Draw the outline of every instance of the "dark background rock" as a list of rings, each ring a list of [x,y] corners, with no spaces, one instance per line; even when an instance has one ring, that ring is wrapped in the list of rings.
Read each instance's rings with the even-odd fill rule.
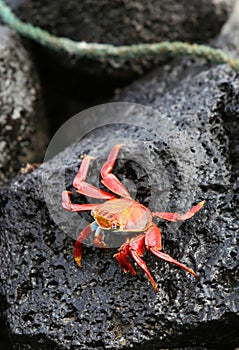
[[[13,1],[5,1],[11,5],[14,12],[23,20],[39,26],[56,35],[89,42],[107,43],[117,45],[151,42],[159,42],[163,40],[182,40],[193,42],[207,43],[211,39],[217,35],[230,14],[235,0],[210,1],[206,0],[200,1],[173,0],[169,1],[149,0],[127,1],[115,0],[112,4],[112,0],[56,1],[31,0]],[[54,52],[43,48],[36,44],[24,42],[33,53],[40,76],[47,108],[47,112],[51,125],[52,135],[64,121],[85,108],[107,101],[113,96],[115,88],[124,86],[143,73],[162,61],[160,57],[154,58],[125,60],[121,59],[115,60],[109,59],[87,60],[69,56],[61,52]]]
[[[0,125],[1,129],[0,142],[0,185],[4,185],[13,177],[18,173],[22,165],[27,162],[38,162],[42,161],[45,150],[47,137],[46,136],[46,127],[43,112],[43,106],[41,98],[39,81],[29,56],[21,44],[19,36],[6,27],[0,26],[0,59],[1,63],[0,68]]]
[[[120,126],[109,125],[94,131],[81,140],[73,150],[66,150],[33,172],[16,178],[9,189],[1,190],[1,243],[0,250],[1,272],[1,294],[5,296],[7,319],[15,349],[110,349],[129,349],[132,345],[136,349],[146,349],[195,347],[233,349],[239,345],[238,330],[239,325],[238,284],[238,236],[239,218],[235,212],[238,205],[238,178],[235,170],[236,160],[237,135],[232,126],[238,122],[238,106],[239,82],[236,74],[228,66],[220,66],[198,74],[199,67],[185,64],[185,79],[177,79],[181,73],[175,64],[167,68],[168,76],[167,89],[158,71],[136,83],[125,93],[118,95],[119,100],[144,103],[155,108],[161,114],[133,115],[135,119],[150,131],[150,136],[144,129],[124,124]],[[115,172],[124,181],[131,181],[130,191],[136,189],[136,198],[147,205],[150,198],[152,207],[161,211],[164,197],[157,187],[149,189],[150,175],[158,185],[163,177],[162,170],[167,171],[172,186],[167,209],[172,210],[189,205],[186,195],[191,194],[190,201],[195,202],[205,199],[207,204],[195,217],[178,228],[162,223],[164,251],[197,270],[200,277],[197,281],[175,267],[146,254],[145,259],[159,286],[159,293],[155,296],[151,287],[143,273],[137,267],[137,277],[123,274],[113,256],[114,250],[107,251],[84,247],[83,270],[79,270],[73,262],[72,251],[74,239],[66,233],[71,223],[68,215],[61,207],[60,201],[61,185],[59,181],[60,175],[66,171],[66,187],[70,188],[80,163],[80,156],[86,152],[99,156],[100,160],[91,171],[88,178],[98,184],[98,169],[107,155],[110,144],[121,138],[129,139],[115,168]],[[42,176],[49,176],[49,186],[58,204],[54,209],[61,221],[60,227],[56,226],[49,214],[43,194]],[[90,215],[83,214],[76,219],[90,221]],[[138,145],[146,138],[145,154]],[[85,202],[86,198],[79,197],[78,202]],[[60,229],[67,225],[66,232]]]
[[[126,45],[143,42],[157,42],[165,40],[178,40],[203,42],[215,36],[227,19],[236,0],[210,1],[204,0],[200,2],[194,0],[189,3],[185,0],[176,1],[174,0],[167,1],[149,0],[127,1],[115,0],[113,3],[108,0],[101,1],[93,0],[85,0],[80,2],[73,0],[67,2],[63,0],[49,2],[45,0],[39,0],[35,1],[29,0],[17,1],[7,0],[6,3],[10,4],[16,14],[23,20],[31,23],[44,29],[57,36],[67,37],[77,41],[82,41],[100,43],[109,43],[115,45]]]
[[[217,47],[222,49],[229,54],[234,58],[239,57],[239,40],[238,36],[239,26],[238,22],[239,8],[239,1],[236,1],[232,12],[230,16],[222,28],[220,33],[212,42],[213,45]]]
[[[6,318],[4,313],[6,308],[6,304],[2,299],[0,296],[0,337],[1,341],[0,343],[1,349],[6,350],[11,350],[11,345],[8,330],[6,323]]]
[[[151,106],[158,99],[164,96],[166,92],[174,89],[177,85],[189,80],[196,75],[215,66],[215,65],[209,63],[204,59],[184,57],[186,58],[173,59],[149,72],[146,77],[139,78],[136,81],[125,87],[116,89],[114,96],[114,101],[122,101],[133,102]],[[153,89],[156,85],[157,90]]]

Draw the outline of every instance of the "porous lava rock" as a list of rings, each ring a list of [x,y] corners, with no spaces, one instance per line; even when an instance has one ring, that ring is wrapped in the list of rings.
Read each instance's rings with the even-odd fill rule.
[[[192,42],[206,42],[217,35],[230,14],[235,0],[210,1],[206,0],[201,1],[193,0],[189,2],[185,0],[177,1],[173,0],[167,1],[149,0],[125,1],[117,0],[113,2],[109,0],[100,1],[94,0],[74,1],[76,0],[51,2],[44,0],[25,0],[18,2],[10,0],[5,2],[10,5],[17,16],[21,19],[47,30],[54,35],[80,41],[118,45],[125,45],[158,42],[166,40],[172,41],[177,40]],[[153,65],[152,59],[133,60],[115,59],[107,60],[103,58],[88,60],[83,59],[79,61],[76,57],[68,58],[59,51],[58,61],[68,66],[93,74],[115,76],[122,79],[122,74],[139,73]],[[154,63],[159,62],[157,58]]]
[[[73,0],[65,1],[26,0],[16,1],[9,0],[5,2],[10,5],[13,11],[20,19],[41,27],[58,36],[86,42],[122,45],[178,40],[190,42],[208,43],[210,39],[218,35],[222,26],[230,14],[235,0],[204,0],[199,2],[195,0],[188,1],[184,0],[146,0],[132,1],[113,0],[87,0],[77,1]],[[81,110],[102,102],[108,101],[114,94],[114,89],[126,85],[134,79],[155,66],[169,59],[161,56],[138,58],[133,55],[127,58],[121,57],[106,58],[102,56],[94,59],[78,58],[74,55],[70,56],[61,50],[55,51],[44,48],[32,41],[27,41],[27,45],[31,50],[40,75],[47,110],[46,111],[50,121],[52,134],[65,120]]]
[[[46,128],[43,119],[43,107],[40,92],[40,87],[38,79],[34,71],[33,65],[28,54],[22,45],[18,35],[4,26],[0,26],[0,59],[1,63],[0,68],[0,126],[1,130],[0,141],[0,185],[4,185],[13,177],[18,173],[22,165],[27,162],[37,162],[42,161],[45,149],[46,137]]]
[[[80,2],[73,0],[66,2],[62,0],[55,2],[51,2],[44,0],[25,0],[18,2],[9,0],[5,2],[10,4],[14,12],[23,20],[47,30],[53,34],[58,36],[67,37],[77,41],[82,41],[100,43],[109,43],[115,45],[127,45],[142,42],[153,42],[167,40],[176,40],[195,41],[202,42],[216,35],[230,14],[234,0],[212,1],[201,1],[200,4],[195,0],[189,3],[185,0],[156,1],[152,0],[125,1],[115,0],[113,3],[108,0],[101,1],[93,0],[85,0]]]
[[[7,321],[15,349],[110,349],[211,348],[233,349],[239,345],[238,264],[238,195],[239,181],[236,166],[238,162],[237,150],[239,90],[239,81],[236,73],[227,66],[218,66],[198,73],[198,68],[184,66],[185,70],[184,79],[176,79],[179,61],[168,68],[168,80],[167,87],[157,71],[137,82],[126,91],[118,95],[118,101],[140,102],[154,108],[155,113],[150,109],[141,114],[126,103],[118,110],[127,112],[128,123],[105,125],[93,131],[34,171],[17,177],[8,188],[1,190],[1,243],[0,247],[1,277],[1,293],[4,297]],[[64,211],[61,206],[62,175],[64,179],[64,188],[72,189],[72,182],[81,162],[81,156],[88,153],[99,158],[92,165],[87,181],[99,185],[99,170],[112,145],[120,140],[127,142],[113,171],[127,186],[135,198],[154,210],[183,211],[201,200],[206,200],[205,206],[195,217],[181,225],[159,221],[163,232],[163,250],[197,271],[199,278],[195,279],[184,271],[147,254],[143,257],[157,282],[160,291],[155,295],[152,287],[143,273],[137,266],[137,277],[123,273],[113,256],[117,249],[107,251],[89,246],[84,248],[83,269],[79,269],[74,263],[72,253],[74,237],[69,234],[71,226],[71,215],[77,215],[78,224],[92,220],[89,214],[74,214]],[[89,202],[87,198],[73,195],[78,203]],[[170,75],[174,83],[169,83]]]

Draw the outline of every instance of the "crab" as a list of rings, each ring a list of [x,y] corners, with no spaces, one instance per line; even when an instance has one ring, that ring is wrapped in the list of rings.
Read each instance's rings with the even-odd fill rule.
[[[182,221],[187,220],[194,216],[204,205],[204,200],[192,207],[189,211],[184,214],[173,213],[169,212],[152,212],[142,204],[131,198],[130,194],[126,188],[112,172],[120,150],[123,144],[117,144],[111,150],[106,161],[101,168],[102,183],[111,193],[90,184],[85,181],[88,173],[90,163],[94,158],[88,155],[84,156],[78,172],[73,181],[73,186],[78,193],[87,196],[101,200],[105,200],[105,202],[96,204],[74,204],[71,199],[71,192],[67,190],[62,191],[62,204],[65,209],[71,212],[79,212],[90,211],[94,221],[85,227],[76,240],[74,247],[74,259],[77,265],[81,268],[82,252],[82,246],[84,241],[94,232],[94,246],[101,248],[109,248],[104,239],[104,232],[108,230],[113,234],[116,231],[140,233],[131,239],[127,238],[114,256],[125,273],[130,272],[136,276],[136,271],[130,259],[130,258],[144,271],[157,294],[158,288],[145,262],[142,258],[146,250],[162,260],[172,263],[185,270],[197,278],[197,274],[190,268],[181,263],[162,251],[162,235],[158,226],[153,222],[153,218],[160,218],[172,222]]]

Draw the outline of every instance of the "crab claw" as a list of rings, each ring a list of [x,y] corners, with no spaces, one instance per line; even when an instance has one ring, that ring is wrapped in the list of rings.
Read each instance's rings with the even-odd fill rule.
[[[129,272],[129,271],[134,275],[136,275],[136,272],[133,267],[129,259],[129,256],[133,259],[146,274],[152,285],[154,289],[154,290],[157,294],[158,290],[156,283],[153,278],[145,262],[141,257],[144,254],[145,250],[145,234],[141,234],[124,243],[119,249],[119,253],[115,254],[115,256],[124,272]]]
[[[129,239],[127,239],[127,241],[119,248],[118,253],[113,256],[116,258],[122,269],[125,273],[131,272],[135,277],[136,273],[136,272],[131,263],[128,257],[129,253]]]

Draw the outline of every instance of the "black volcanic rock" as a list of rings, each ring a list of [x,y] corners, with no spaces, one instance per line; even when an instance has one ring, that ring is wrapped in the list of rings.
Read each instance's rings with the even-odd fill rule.
[[[88,111],[89,122],[95,117],[95,130],[87,134],[72,147],[68,148],[34,171],[17,177],[6,190],[1,189],[1,239],[0,243],[1,279],[1,293],[4,297],[8,324],[15,349],[114,349],[209,348],[232,349],[239,345],[238,329],[239,325],[238,284],[238,237],[239,219],[237,211],[239,182],[237,170],[238,158],[237,153],[239,80],[236,73],[227,66],[220,66],[198,73],[199,68],[185,67],[184,79],[177,80],[178,64],[168,67],[168,80],[166,84],[157,70],[118,95],[118,100],[142,103],[155,108],[144,111],[122,103],[117,111],[127,116],[127,122],[120,124],[109,124],[96,129],[101,120],[97,120],[96,108]],[[72,253],[74,238],[71,234],[73,225],[83,225],[93,219],[87,214],[70,214],[62,209],[60,197],[63,188],[72,189],[72,182],[81,162],[81,156],[89,153],[99,158],[92,164],[88,179],[99,186],[99,170],[113,144],[124,141],[126,145],[122,150],[114,171],[126,185],[136,198],[153,210],[183,211],[205,198],[206,205],[193,219],[180,225],[159,222],[163,232],[163,250],[197,271],[199,275],[198,280],[172,265],[163,262],[146,253],[144,257],[159,287],[159,292],[156,296],[146,277],[137,266],[137,277],[123,273],[113,257],[116,249],[106,250],[84,247],[83,270],[78,269],[74,263]],[[90,202],[86,197],[74,197],[79,203]]]
[[[113,0],[83,0],[79,1],[71,0],[46,1],[40,0],[23,0],[19,1],[5,0],[20,19],[41,27],[58,36],[89,42],[119,45],[160,42],[164,40],[180,40],[190,42],[206,43],[219,34],[221,28],[231,13],[235,0],[222,0],[218,1],[210,0],[193,0],[189,2],[185,0],[147,0],[129,1]],[[24,39],[24,43],[31,49],[40,76],[46,107],[46,113],[49,118],[52,135],[65,120],[81,110],[102,102],[108,101],[114,94],[115,88],[124,86],[143,73],[169,59],[161,56],[139,58],[132,56],[127,58],[119,57],[109,58],[99,57],[95,59],[78,58],[74,55],[68,55],[62,50],[55,51],[44,48],[35,42]]]
[[[46,140],[46,131],[43,118],[43,107],[40,92],[39,82],[30,58],[28,54],[22,45],[18,35],[4,26],[0,26],[0,59],[1,63],[0,68],[0,126],[1,130],[0,141],[0,186],[5,184],[18,173],[22,165],[27,162],[37,162],[42,161],[44,153]]]
[[[217,35],[230,14],[235,0],[210,1],[206,0],[201,1],[193,0],[189,3],[185,0],[171,0],[163,1],[151,0],[125,1],[117,0],[113,2],[109,0],[100,1],[94,0],[77,1],[73,0],[68,1],[60,0],[51,2],[44,0],[25,0],[18,2],[10,0],[5,2],[10,5],[13,11],[19,18],[42,28],[59,37],[66,37],[78,41],[112,44],[117,46],[144,43],[179,40],[183,41],[204,43]],[[60,51],[54,57],[53,62],[56,62],[56,56],[60,64],[82,71],[94,76],[98,75],[103,76],[107,75],[122,79],[122,74],[126,76],[140,73],[153,65],[152,59],[130,60],[118,59],[112,59],[106,60],[101,58],[90,60],[83,59],[79,60],[75,57],[68,57]],[[45,64],[50,62],[48,56]]]
[[[166,40],[176,40],[195,41],[202,42],[216,35],[230,14],[234,0],[212,1],[208,1],[204,0],[199,3],[195,0],[191,1],[190,4],[184,0],[177,1],[173,0],[168,1],[142,0],[125,2],[118,0],[112,2],[108,0],[101,1],[93,0],[85,0],[80,2],[73,0],[66,2],[62,0],[55,2],[51,2],[44,0],[24,0],[19,2],[7,0],[15,13],[23,20],[39,26],[55,35],[70,38],[77,41],[82,41],[100,43],[109,43],[115,45],[127,45],[142,42],[156,42]]]

